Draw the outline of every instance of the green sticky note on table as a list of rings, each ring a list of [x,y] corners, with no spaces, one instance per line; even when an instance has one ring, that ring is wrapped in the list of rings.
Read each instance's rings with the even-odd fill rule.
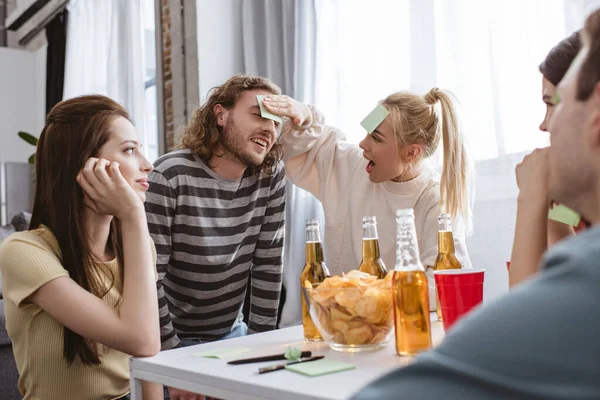
[[[215,349],[203,352],[193,353],[192,356],[221,359],[226,358],[233,357],[245,353],[250,350],[246,348],[218,348],[220,349]]]
[[[279,123],[283,122],[282,121],[282,117],[278,115],[272,113],[266,110],[263,103],[264,98],[268,96],[265,95],[256,95],[261,114],[262,117],[265,118],[273,120]]]
[[[579,223],[581,218],[579,214],[571,209],[565,206],[561,205],[557,205],[549,210],[548,218],[568,225],[577,226]]]
[[[362,120],[361,124],[366,131],[370,134],[378,127],[389,114],[389,112],[382,104],[378,104],[373,111],[372,111]]]
[[[294,372],[313,377],[343,371],[354,369],[354,365],[334,360],[324,358],[319,360],[309,362],[294,364],[286,366],[286,369]]]

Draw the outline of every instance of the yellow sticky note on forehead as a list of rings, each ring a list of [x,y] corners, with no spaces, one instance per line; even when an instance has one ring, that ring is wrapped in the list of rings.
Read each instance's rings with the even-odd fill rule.
[[[389,114],[388,110],[380,104],[379,104],[362,120],[361,124],[366,131],[370,134],[377,128]]]
[[[265,95],[256,95],[257,99],[260,110],[261,116],[264,118],[270,119],[275,121],[279,123],[282,123],[282,117],[278,115],[276,115],[268,111],[264,106],[263,101],[265,97],[268,97]]]

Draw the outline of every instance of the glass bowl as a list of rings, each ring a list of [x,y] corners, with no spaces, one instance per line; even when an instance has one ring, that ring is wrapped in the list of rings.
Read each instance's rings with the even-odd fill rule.
[[[349,278],[353,271],[344,276],[328,278],[322,283],[308,284],[303,287],[304,295],[312,319],[319,332],[330,348],[337,351],[356,352],[374,350],[385,346],[392,336],[394,327],[392,301],[391,279],[378,279],[369,275],[358,272]],[[369,277],[363,279],[363,274]]]

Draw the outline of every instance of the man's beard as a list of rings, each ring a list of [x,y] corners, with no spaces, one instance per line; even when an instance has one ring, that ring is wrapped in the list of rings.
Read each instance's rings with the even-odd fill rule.
[[[225,156],[230,158],[231,160],[247,167],[259,167],[263,162],[265,158],[255,154],[253,154],[247,150],[247,142],[243,137],[241,132],[235,124],[231,115],[230,115],[228,119],[226,127],[223,130],[222,143],[226,152]]]

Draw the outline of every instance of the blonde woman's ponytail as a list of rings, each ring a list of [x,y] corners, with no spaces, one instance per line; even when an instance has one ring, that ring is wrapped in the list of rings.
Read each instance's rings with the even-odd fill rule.
[[[439,100],[438,93],[441,90],[435,87],[434,86],[428,93],[424,95],[424,99],[427,104],[432,105],[436,104]]]
[[[447,212],[453,217],[460,215],[464,220],[467,233],[472,231],[471,212],[469,201],[469,187],[472,171],[471,161],[468,154],[464,137],[458,118],[453,97],[448,92],[435,88],[425,95],[425,101],[432,105],[439,101],[441,108],[441,123],[443,151],[443,165],[440,185],[442,212]]]
[[[436,151],[441,140],[443,143],[444,157],[440,188],[441,212],[449,213],[453,217],[460,217],[464,220],[467,232],[471,232],[471,212],[469,202],[469,185],[471,177],[471,162],[466,150],[466,146],[459,123],[457,112],[452,95],[448,92],[434,87],[424,96],[415,94],[411,92],[399,92],[392,94],[381,102],[391,114],[391,120],[397,142],[399,146],[418,144],[422,146],[424,151],[423,158],[431,157]]]

